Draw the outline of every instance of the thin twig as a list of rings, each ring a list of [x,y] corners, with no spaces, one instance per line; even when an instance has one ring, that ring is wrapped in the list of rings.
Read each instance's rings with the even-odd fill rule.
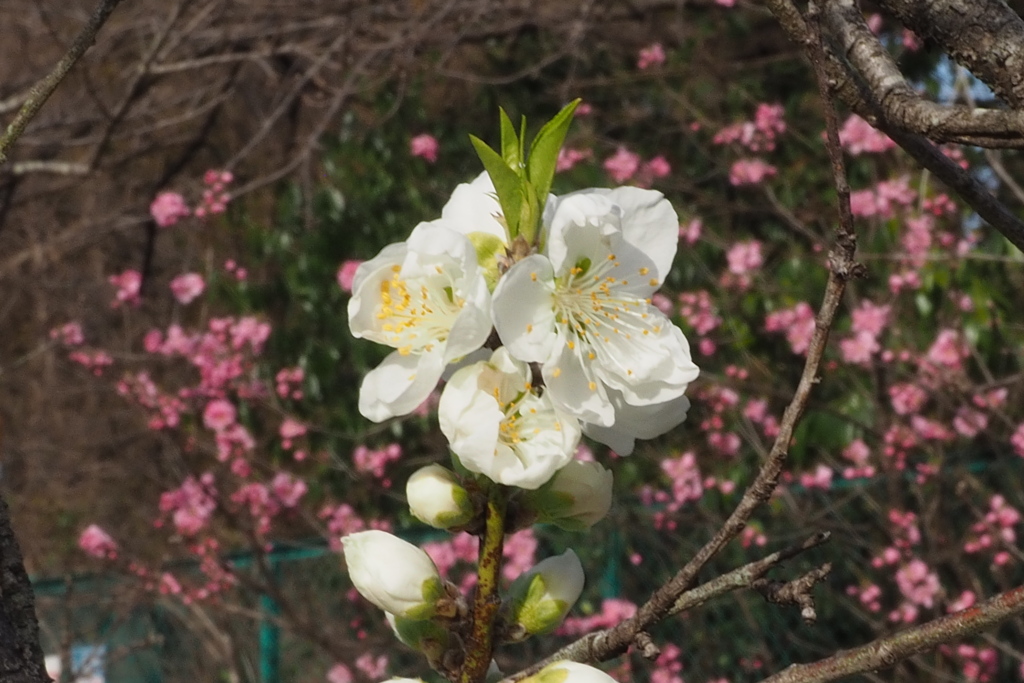
[[[26,100],[0,139],[0,166],[7,161],[7,153],[11,145],[21,136],[28,124],[35,116],[49,97],[67,75],[78,60],[92,45],[98,32],[121,0],[102,0],[86,25],[75,39],[68,51],[48,75],[32,87]]]

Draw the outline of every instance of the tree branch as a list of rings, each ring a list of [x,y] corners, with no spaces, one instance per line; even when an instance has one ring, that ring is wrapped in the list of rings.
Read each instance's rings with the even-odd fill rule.
[[[24,566],[23,558],[11,524],[9,506],[0,494],[0,679],[8,683],[49,683],[50,679],[46,672],[43,653],[39,638],[39,629],[35,609],[33,588]]]
[[[98,32],[121,0],[102,0],[86,25],[75,39],[68,51],[48,75],[32,87],[27,98],[12,121],[0,137],[0,166],[7,161],[7,153],[11,145],[18,139],[52,93],[67,75],[78,60],[92,45]]]
[[[963,611],[955,613],[874,641],[861,647],[841,652],[813,663],[792,665],[781,672],[766,679],[761,683],[821,683],[892,666],[897,662],[945,643],[952,642],[996,625],[1005,620],[1024,613],[1024,586],[1003,593],[985,602]]]

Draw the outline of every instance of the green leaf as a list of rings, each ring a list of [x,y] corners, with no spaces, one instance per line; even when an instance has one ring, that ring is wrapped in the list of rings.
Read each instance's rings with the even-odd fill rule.
[[[501,150],[503,159],[510,169],[516,172],[517,176],[522,177],[522,171],[524,163],[523,154],[523,140],[516,133],[512,123],[505,110],[499,107],[501,139]]]
[[[488,173],[494,185],[506,222],[510,239],[514,239],[518,235],[522,213],[523,200],[522,181],[515,171],[509,167],[501,156],[476,136],[470,135],[470,139],[485,169]]]
[[[527,175],[540,201],[545,203],[553,181],[558,155],[572,121],[574,112],[581,100],[577,99],[571,102],[542,127],[531,144],[527,168]]]

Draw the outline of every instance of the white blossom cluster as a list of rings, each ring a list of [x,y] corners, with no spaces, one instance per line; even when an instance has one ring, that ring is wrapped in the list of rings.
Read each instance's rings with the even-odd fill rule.
[[[689,406],[684,390],[699,375],[684,335],[650,300],[668,276],[676,251],[679,217],[662,193],[641,188],[591,189],[560,196],[547,194],[560,141],[533,143],[530,170],[506,144],[504,160],[488,148],[480,154],[489,172],[458,186],[436,220],[418,224],[405,242],[390,245],[356,270],[348,312],[352,334],[395,349],[366,376],[359,391],[359,412],[376,423],[413,412],[444,381],[438,408],[439,422],[453,456],[455,472],[435,463],[419,470],[409,480],[406,490],[412,515],[434,527],[479,533],[489,487],[506,486],[516,509],[505,528],[544,521],[571,530],[586,530],[605,516],[611,506],[612,474],[599,464],[573,460],[582,433],[625,455],[633,451],[635,440],[657,437],[682,422]],[[366,531],[342,539],[352,581],[361,594],[384,611],[398,638],[426,655],[432,666],[442,671],[460,645],[454,642],[468,611],[464,600],[421,549],[383,531]],[[579,559],[572,551],[544,560],[516,580],[506,593],[496,627],[505,643],[549,632],[560,624],[583,590],[584,576]],[[600,671],[580,664],[558,663],[534,676],[538,679],[612,680]]]

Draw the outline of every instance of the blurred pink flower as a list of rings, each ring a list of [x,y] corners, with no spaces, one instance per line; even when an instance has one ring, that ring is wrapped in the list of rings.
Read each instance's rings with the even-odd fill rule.
[[[326,676],[328,683],[352,683],[354,679],[352,674],[348,667],[343,664],[337,663],[328,672]]]
[[[170,287],[175,298],[181,304],[186,305],[190,303],[203,293],[205,289],[205,282],[202,276],[196,273],[186,273],[175,278],[170,282]]]
[[[216,399],[209,402],[205,408],[203,414],[203,422],[206,427],[216,432],[220,432],[235,423],[237,412],[233,404],[227,400],[221,399]]]
[[[839,132],[840,143],[851,155],[855,156],[865,153],[880,153],[896,147],[895,143],[888,136],[874,128],[862,118],[853,113],[844,123]]]
[[[581,150],[567,147],[563,147],[559,152],[556,162],[556,172],[562,172],[570,169],[583,160],[590,159],[593,155],[591,150]]]
[[[117,544],[109,534],[96,524],[91,524],[82,532],[78,540],[79,547],[87,554],[98,559],[114,559],[117,555]]]
[[[761,243],[756,240],[735,243],[726,254],[729,272],[738,275],[744,275],[761,267],[763,263],[763,257],[761,251]]]
[[[174,225],[182,218],[188,216],[191,212],[183,196],[176,192],[166,191],[158,194],[149,207],[150,213],[159,227],[168,227]]]
[[[735,162],[730,169],[729,178],[731,184],[737,186],[760,183],[766,178],[776,175],[777,169],[761,159],[754,158],[752,159],[742,159]]]
[[[785,332],[793,353],[802,354],[806,353],[815,329],[815,315],[813,310],[807,302],[801,302],[788,309],[783,309],[770,313],[765,320],[765,330],[771,332]]]
[[[342,263],[337,272],[337,281],[342,290],[351,294],[355,273],[359,266],[364,261],[360,260],[347,260]]]
[[[653,66],[657,66],[663,64],[666,60],[666,56],[663,47],[660,43],[654,43],[642,49],[641,49],[638,56],[637,69],[645,70]]]
[[[619,146],[615,155],[610,157],[604,161],[603,167],[615,182],[622,183],[633,177],[639,169],[640,163],[640,157],[623,146]]]
[[[409,144],[410,148],[410,155],[420,157],[430,163],[436,162],[438,158],[439,144],[436,138],[431,135],[425,133],[416,136],[411,139]]]
[[[700,218],[694,218],[685,225],[680,225],[679,232],[679,238],[687,243],[691,245],[697,242],[701,236],[703,224]]]
[[[66,346],[77,346],[84,343],[84,334],[80,323],[73,321],[51,330],[49,335],[51,339],[56,340]]]
[[[129,269],[117,275],[108,276],[108,282],[118,288],[118,290],[110,307],[116,308],[124,304],[137,305],[141,303],[140,294],[142,279],[141,275],[138,271]]]

